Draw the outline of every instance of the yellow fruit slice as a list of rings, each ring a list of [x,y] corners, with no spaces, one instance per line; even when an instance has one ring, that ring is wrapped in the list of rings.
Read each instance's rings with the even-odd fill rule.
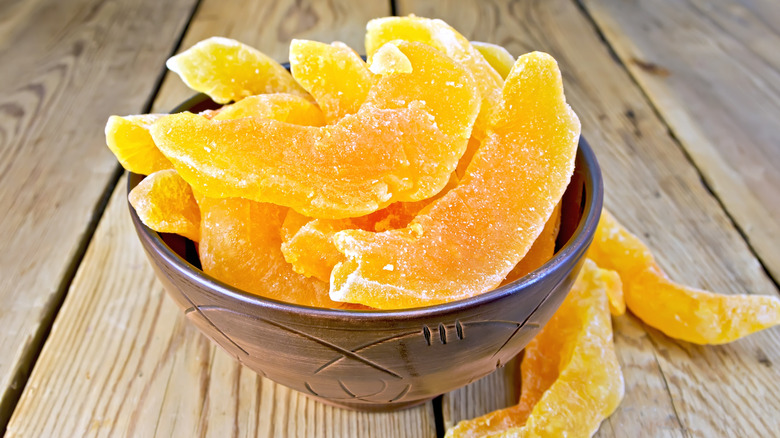
[[[390,75],[378,80],[358,113],[344,117],[334,124],[321,127],[306,127],[265,119],[213,120],[186,113],[164,116],[151,128],[152,136],[160,149],[172,162],[182,177],[198,191],[209,197],[238,197],[288,206],[309,217],[332,218],[356,217],[370,213],[397,201],[415,201],[431,197],[445,186],[465,148],[469,132],[478,111],[477,90],[468,72],[443,54],[422,44],[403,43],[398,46],[413,63],[415,73]]]
[[[328,122],[332,123],[349,114],[355,114],[365,100],[371,87],[375,83],[375,78],[359,55],[343,43],[335,42],[329,45],[320,42],[304,40],[292,40],[290,47],[290,65],[293,78],[312,95],[321,108]]]
[[[501,116],[492,127],[458,186],[430,205],[405,228],[378,233],[355,230],[338,232],[334,237],[335,245],[348,259],[335,267],[331,276],[331,299],[357,303],[377,308],[403,308],[434,304],[473,296],[495,288],[527,252],[542,230],[566,188],[573,170],[580,128],[579,121],[565,101],[560,74],[555,60],[547,54],[535,52],[521,57],[507,79],[504,89]]]
[[[429,45],[441,51],[470,71],[477,83],[482,99],[480,113],[474,127],[475,134],[479,139],[483,138],[489,124],[501,101],[501,92],[503,84],[502,78],[490,65],[476,48],[463,36],[442,20],[419,17],[411,15],[406,17],[388,17],[371,20],[367,25],[365,44],[369,60],[386,43],[396,40],[415,41]]]
[[[504,79],[507,77],[515,61],[514,57],[503,47],[498,45],[484,42],[475,41],[471,41],[472,46],[476,48],[481,53],[485,59],[499,74]]]
[[[561,205],[558,203],[555,208],[552,215],[545,224],[541,233],[537,238],[527,253],[505,278],[502,284],[506,284],[521,278],[540,267],[545,263],[552,258],[555,252],[556,240],[560,226]]]
[[[125,169],[131,172],[144,175],[149,175],[160,170],[173,168],[172,164],[159,150],[155,144],[149,132],[151,125],[163,115],[153,114],[146,115],[112,116],[108,119],[105,131],[107,145],[120,163]]]
[[[149,175],[131,190],[128,196],[129,201],[144,224],[154,231],[179,234],[195,242],[200,241],[200,211],[191,187],[172,169],[158,171]]]
[[[166,64],[168,69],[178,74],[186,85],[193,90],[207,94],[215,102],[223,104],[254,95],[279,92],[306,95],[305,91],[280,64],[252,47],[231,39],[220,37],[211,37],[196,44],[189,49],[169,59]]]
[[[587,255],[599,265],[617,271],[624,285],[625,302],[628,308],[644,322],[671,337],[698,344],[721,344],[731,342],[754,332],[780,324],[780,298],[773,296],[749,295],[745,294],[723,295],[681,285],[669,280],[657,264],[649,249],[635,236],[629,232],[607,211],[603,211],[594,240]]]
[[[225,106],[213,115],[212,120],[227,120],[251,117],[267,118],[298,125],[311,126],[321,126],[325,124],[325,118],[319,107],[304,97],[283,93],[274,93],[247,97],[233,104]]]
[[[373,73],[381,76],[400,73],[412,73],[412,65],[408,58],[398,49],[397,45],[390,42],[379,48],[372,56],[372,62],[368,69]]]

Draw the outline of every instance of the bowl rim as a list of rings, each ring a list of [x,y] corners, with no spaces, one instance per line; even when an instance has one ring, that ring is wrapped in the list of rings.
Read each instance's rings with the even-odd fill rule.
[[[519,279],[490,291],[470,297],[450,302],[415,308],[384,310],[358,310],[319,308],[289,303],[255,295],[232,286],[209,275],[191,264],[172,250],[163,240],[159,233],[152,230],[142,223],[129,201],[128,206],[133,223],[139,235],[170,267],[186,277],[189,281],[206,287],[213,292],[237,301],[242,304],[292,316],[304,314],[322,321],[336,321],[375,322],[379,320],[390,322],[404,322],[412,319],[436,317],[461,312],[497,301],[508,295],[520,293],[536,284],[552,272],[556,266],[575,258],[589,246],[599,221],[603,204],[603,180],[599,164],[592,148],[581,134],[575,161],[582,161],[589,170],[583,179],[584,191],[588,195],[583,206],[582,216],[569,241],[549,260],[540,267]],[[205,94],[196,94],[176,107],[171,113],[183,112],[209,99]],[[127,188],[128,194],[144,176],[128,172]]]

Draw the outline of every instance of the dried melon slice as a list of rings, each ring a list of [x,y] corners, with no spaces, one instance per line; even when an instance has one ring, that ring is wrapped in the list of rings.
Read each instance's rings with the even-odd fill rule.
[[[565,102],[560,73],[554,59],[546,54],[535,52],[521,56],[506,81],[503,92],[501,116],[491,128],[457,187],[430,205],[405,228],[378,233],[355,230],[339,232],[333,237],[337,247],[348,259],[335,267],[331,276],[331,299],[359,303],[378,308],[404,308],[440,303],[473,296],[495,288],[527,252],[542,230],[566,188],[572,173],[580,130],[579,120]]]
[[[279,92],[306,95],[306,91],[295,81],[287,70],[274,60],[252,47],[231,39],[220,37],[211,37],[196,44],[187,50],[169,59],[166,64],[168,69],[178,74],[186,85],[193,90],[207,94],[215,102],[223,104],[254,95]]]
[[[371,64],[368,69],[373,73],[381,76],[400,73],[412,73],[413,69],[410,60],[398,48],[395,44],[387,43],[379,48],[373,55]]]
[[[228,120],[252,117],[272,119],[297,125],[312,126],[321,126],[325,124],[325,118],[320,108],[304,97],[285,93],[275,93],[247,97],[233,104],[222,107],[212,116],[212,120]]]
[[[546,223],[541,233],[534,242],[528,252],[507,275],[502,284],[506,284],[521,278],[540,267],[549,260],[551,259],[555,252],[556,240],[559,231],[560,225],[561,204],[559,203]]]
[[[109,117],[105,130],[106,140],[107,145],[120,163],[125,169],[131,172],[144,175],[149,175],[160,170],[173,168],[172,164],[157,148],[149,132],[151,125],[163,115],[155,114],[144,114],[146,115],[114,116]]]
[[[429,45],[441,51],[470,71],[477,83],[482,99],[480,113],[474,127],[474,135],[481,139],[484,135],[491,120],[501,101],[501,93],[503,82],[501,77],[470,42],[453,28],[443,21],[438,19],[430,19],[411,15],[404,17],[388,17],[375,19],[368,22],[365,43],[367,54],[371,64],[373,55],[385,44],[395,40],[414,41]]]
[[[478,50],[489,64],[495,69],[504,80],[507,77],[515,62],[515,58],[503,47],[495,44],[485,42],[471,41],[472,46]]]
[[[200,211],[191,187],[172,169],[164,169],[151,174],[142,180],[128,195],[128,199],[143,223],[153,231],[178,234],[196,242],[200,240]]]
[[[217,198],[238,197],[288,206],[309,217],[330,218],[356,217],[370,213],[397,201],[415,201],[431,197],[445,186],[465,148],[479,105],[478,92],[469,73],[445,55],[423,44],[401,43],[399,47],[414,65],[414,73],[385,76],[372,88],[365,103],[356,114],[345,116],[336,123],[322,127],[306,127],[265,119],[213,120],[187,113],[166,116],[157,121],[150,131],[155,142],[183,178],[204,195]]]
[[[374,75],[370,72],[367,65],[354,50],[342,43],[336,41],[330,45],[314,41],[296,39],[291,42],[290,49],[290,65],[293,78],[312,95],[322,110],[328,122],[332,123],[349,114],[355,114],[363,103],[371,87],[375,81]]]

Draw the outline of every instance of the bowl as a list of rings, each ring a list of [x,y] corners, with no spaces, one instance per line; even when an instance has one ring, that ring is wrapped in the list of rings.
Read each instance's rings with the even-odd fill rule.
[[[556,255],[539,269],[518,280],[476,297],[440,305],[396,311],[353,311],[310,308],[267,299],[242,291],[209,276],[200,270],[193,244],[180,236],[159,234],[144,226],[131,206],[130,211],[137,234],[158,278],[189,320],[208,337],[243,364],[263,376],[321,401],[343,407],[371,411],[399,409],[421,403],[483,377],[509,361],[522,350],[547,322],[565,298],[577,274],[595,232],[602,206],[603,190],[600,170],[593,152],[585,140],[581,138],[573,178],[562,201],[562,222]],[[197,95],[173,111],[197,111],[218,107],[205,96]],[[143,176],[130,174],[128,191],[142,180]]]

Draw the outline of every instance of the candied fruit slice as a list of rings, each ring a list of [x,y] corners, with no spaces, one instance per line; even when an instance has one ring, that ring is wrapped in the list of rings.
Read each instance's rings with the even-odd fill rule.
[[[132,115],[123,117],[117,116],[111,116],[108,120],[105,131],[107,145],[120,163],[125,169],[131,172],[144,175],[149,175],[160,170],[173,168],[172,164],[157,148],[149,132],[151,125],[163,115],[147,114],[145,115]]]
[[[321,126],[325,124],[325,118],[320,108],[304,97],[283,93],[275,93],[247,97],[233,104],[225,106],[217,111],[211,118],[215,120],[227,120],[251,117],[268,118],[297,125],[312,126]]]
[[[542,231],[524,257],[515,266],[506,277],[502,284],[506,284],[521,278],[538,268],[552,258],[555,252],[556,240],[559,231],[560,223],[561,205],[560,201],[544,226]]]
[[[413,73],[412,65],[409,59],[398,49],[397,45],[390,42],[379,48],[372,58],[372,62],[368,69],[373,73],[381,76],[400,73]]]
[[[448,431],[446,436],[452,438],[515,436],[523,437],[550,436],[591,436],[598,430],[599,424],[616,409],[624,394],[624,380],[615,351],[608,304],[601,270],[591,260],[586,260],[577,279],[565,301],[542,330],[527,346],[521,365],[521,395],[518,405],[492,412],[474,419],[462,421]]]
[[[355,230],[339,232],[333,237],[337,247],[348,259],[336,266],[331,275],[331,299],[357,303],[377,308],[403,308],[434,304],[473,296],[495,288],[527,252],[551,215],[565,190],[572,174],[580,129],[579,121],[565,101],[560,73],[554,59],[546,54],[535,52],[520,57],[507,80],[504,88],[502,117],[497,119],[458,185],[426,208],[406,228],[378,233]]]
[[[306,95],[306,91],[295,81],[287,70],[274,60],[252,47],[231,39],[220,37],[211,37],[196,44],[187,50],[168,59],[166,64],[168,69],[178,74],[186,85],[193,90],[207,94],[215,102],[223,104],[254,95],[279,92]]]
[[[369,91],[375,80],[367,65],[354,50],[342,43],[336,41],[330,45],[314,41],[293,39],[290,46],[290,65],[293,78],[312,95],[321,108],[328,122],[334,122],[349,114],[355,114],[366,99]]]
[[[281,242],[280,228],[287,209],[276,205],[235,198],[218,199],[205,197],[200,199],[202,216],[201,237],[199,252],[204,272],[239,289],[264,297],[295,304],[317,307],[343,307],[341,303],[334,303],[328,299],[328,284],[313,278],[307,278],[293,271],[291,265],[285,261],[280,249]]]
[[[151,174],[142,180],[128,195],[129,201],[144,224],[154,231],[179,234],[195,242],[200,241],[200,211],[191,187],[172,169],[165,169]]]
[[[632,312],[646,323],[671,337],[698,344],[721,344],[731,342],[757,331],[780,324],[780,298],[772,296],[740,294],[722,295],[678,284],[668,279],[642,241],[628,231],[608,212],[604,209],[588,256],[600,266],[617,271],[624,285],[625,303]]]
[[[482,99],[480,112],[474,126],[475,135],[481,140],[501,101],[501,93],[503,82],[501,77],[470,42],[453,28],[443,21],[438,19],[430,19],[411,15],[404,17],[388,17],[375,19],[368,22],[365,44],[369,60],[386,43],[396,40],[413,41],[423,43],[438,49],[470,71],[477,83]]]
[[[309,217],[330,218],[356,217],[370,213],[397,201],[415,201],[431,197],[445,186],[465,149],[471,127],[478,111],[478,94],[469,73],[440,52],[421,44],[403,43],[398,46],[413,63],[415,73],[390,75],[380,79],[370,92],[366,102],[356,114],[345,116],[336,123],[322,127],[304,127],[266,119],[210,120],[190,113],[175,114],[161,118],[151,129],[155,143],[192,187],[210,197],[238,197],[288,206]]]
[[[336,247],[333,238],[336,232],[352,229],[359,229],[369,231],[383,231],[405,227],[422,209],[457,185],[457,179],[453,173],[446,187],[438,194],[431,198],[415,202],[399,202],[362,217],[343,219],[312,219],[290,210],[284,222],[282,230],[282,251],[287,261],[293,265],[295,271],[308,276],[313,276],[327,282],[334,266],[346,258]]]
[[[498,45],[485,42],[471,41],[472,46],[478,50],[489,64],[495,69],[504,80],[507,77],[515,62],[514,57],[503,47]]]

